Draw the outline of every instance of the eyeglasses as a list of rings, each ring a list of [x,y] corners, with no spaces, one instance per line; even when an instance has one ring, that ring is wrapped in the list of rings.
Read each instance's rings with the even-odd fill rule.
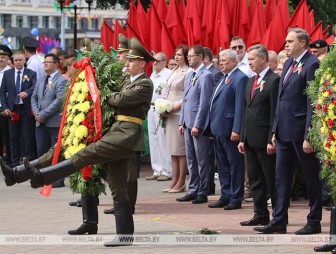
[[[233,50],[237,50],[237,48],[241,50],[242,48],[243,50],[244,46],[240,45],[236,46],[232,46],[231,49]]]
[[[167,60],[161,60],[157,59],[153,62],[163,62]]]
[[[57,62],[46,61],[42,62],[45,64],[50,64],[55,63]]]
[[[200,56],[198,55],[187,55],[187,58],[191,58],[196,56]]]

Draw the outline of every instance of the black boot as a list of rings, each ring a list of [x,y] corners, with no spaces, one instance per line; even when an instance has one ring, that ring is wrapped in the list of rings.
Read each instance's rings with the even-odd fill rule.
[[[3,161],[2,157],[0,157],[0,164],[2,171],[2,172],[5,177],[5,182],[7,186],[11,186],[17,183],[21,183],[26,181],[29,180],[29,177],[27,173],[26,172],[25,167],[24,165],[20,165],[12,169]],[[30,162],[34,167],[38,168],[40,167],[40,163],[38,159],[37,159]]]
[[[82,203],[83,223],[78,229],[74,230],[70,230],[69,229],[68,234],[73,235],[83,235],[87,233],[88,234],[97,234],[98,228],[97,223],[98,225],[98,211],[97,207],[98,203],[98,198],[96,195],[92,196],[81,195],[83,196],[81,197]]]
[[[82,202],[81,198],[79,199],[78,200],[69,202],[69,205],[72,206],[82,207]]]
[[[74,166],[71,160],[69,159],[53,165],[43,168],[42,167],[39,171],[32,163],[31,165],[25,157],[23,161],[26,171],[29,176],[32,188],[36,188],[43,187],[43,185],[49,185],[72,174],[77,171]]]
[[[332,251],[333,252],[331,253],[336,253],[336,239],[333,239],[334,235],[336,235],[336,207],[332,207],[331,209],[330,226],[330,242],[327,244],[320,246],[314,247],[314,251],[317,252],[328,252]],[[335,252],[334,251],[335,249]]]
[[[130,204],[128,201],[114,201],[115,218],[116,226],[116,230],[117,236],[111,241],[103,243],[105,247],[110,247],[125,246],[132,245],[133,243],[134,224]]]
[[[131,208],[132,214],[136,213],[135,212],[135,206],[137,198],[138,188],[138,183],[137,181],[127,182],[127,188],[129,200]],[[105,209],[104,212],[106,214],[114,214],[114,209],[113,207],[110,209]]]

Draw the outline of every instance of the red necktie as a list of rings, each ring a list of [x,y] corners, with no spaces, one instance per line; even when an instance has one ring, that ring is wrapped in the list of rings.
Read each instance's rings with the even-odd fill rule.
[[[286,83],[291,75],[293,74],[294,66],[295,66],[297,62],[295,61],[294,60],[288,72],[287,71],[287,75],[286,75],[283,83]]]
[[[256,74],[255,79],[252,86],[250,97],[252,100],[255,91],[258,85],[258,83],[259,75],[257,75]]]

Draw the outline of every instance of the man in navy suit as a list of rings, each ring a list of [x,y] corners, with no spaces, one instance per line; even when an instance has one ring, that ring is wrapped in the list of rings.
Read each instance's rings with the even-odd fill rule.
[[[277,155],[276,160],[276,167],[275,190],[276,201],[273,213],[273,218],[269,224],[263,227],[257,227],[253,230],[263,233],[287,233],[286,223],[294,173],[294,169],[295,157],[299,160],[303,172],[309,200],[310,212],[307,217],[307,224],[301,229],[295,232],[296,235],[321,233],[322,205],[321,182],[319,177],[320,167],[320,163],[315,154],[307,136],[311,121],[312,111],[311,102],[307,96],[305,91],[310,81],[314,80],[315,71],[319,66],[319,60],[307,51],[310,39],[306,31],[298,28],[292,28],[289,32],[286,38],[286,53],[290,57],[285,63],[279,85],[278,101],[273,128],[274,135],[272,141],[276,146]]]
[[[5,71],[2,81],[0,92],[0,97],[4,115],[12,118],[9,122],[10,143],[12,166],[14,167],[20,164],[20,156],[28,157],[30,161],[36,157],[34,142],[35,136],[34,130],[35,122],[33,114],[31,112],[31,105],[30,101],[36,82],[36,72],[33,71],[24,67],[26,60],[23,52],[16,52],[13,56],[14,66],[15,68]],[[18,115],[19,119],[15,120]]]
[[[248,49],[248,58],[250,67],[257,75],[249,79],[245,93],[245,107],[240,135],[240,142],[238,146],[238,151],[246,156],[249,180],[254,203],[254,216],[249,220],[239,223],[243,226],[265,225],[269,223],[269,212],[267,206],[268,194],[271,195],[272,204],[275,204],[274,193],[275,169],[275,148],[272,143],[272,130],[277,101],[279,82],[279,76],[273,72],[269,65],[269,53],[263,45],[259,44],[253,46]]]
[[[188,74],[185,80],[185,84],[184,97],[183,96],[179,125],[179,134],[184,135],[186,147],[186,153],[189,175],[190,176],[188,192],[185,196],[177,199],[178,202],[192,201],[193,204],[198,204],[207,202],[208,188],[208,182],[210,169],[209,152],[209,138],[202,135],[205,125],[207,115],[209,108],[209,102],[214,86],[214,79],[212,74],[206,68],[203,63],[204,57],[205,56],[204,49],[201,45],[194,45],[189,49],[188,56],[189,66],[193,68],[193,71]]]
[[[241,127],[241,122],[244,103],[244,99],[245,89],[248,78],[238,67],[238,55],[234,50],[228,49],[220,52],[220,64],[221,70],[225,75],[220,81],[215,89],[210,102],[210,109],[208,113],[208,118],[204,135],[214,136],[217,166],[221,188],[221,195],[219,200],[213,204],[209,204],[209,208],[224,208],[226,210],[232,210],[241,208],[244,192],[244,156],[238,152],[239,135]]]
[[[204,64],[207,69],[213,74],[215,81],[215,85],[217,85],[220,80],[224,75],[221,70],[212,63],[213,59],[213,53],[210,48],[204,47],[205,53],[205,57],[203,61]],[[216,166],[215,153],[214,144],[214,140],[210,138],[210,144],[209,151],[210,151],[209,155],[210,163],[211,167],[209,177],[209,195],[215,194],[215,186],[214,177],[216,170],[217,172]]]

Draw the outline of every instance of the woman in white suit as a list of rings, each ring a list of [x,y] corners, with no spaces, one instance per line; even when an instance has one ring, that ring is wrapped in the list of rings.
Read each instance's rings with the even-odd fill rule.
[[[166,99],[173,102],[173,109],[169,114],[167,119],[166,128],[167,151],[171,155],[172,161],[172,183],[168,189],[163,190],[163,192],[176,193],[186,191],[185,181],[187,170],[185,147],[184,137],[178,134],[178,128],[179,118],[183,95],[184,89],[184,83],[186,75],[192,70],[188,65],[187,55],[189,48],[187,45],[179,45],[175,51],[175,59],[178,65],[173,69],[171,74],[167,81],[167,86],[168,94]]]

